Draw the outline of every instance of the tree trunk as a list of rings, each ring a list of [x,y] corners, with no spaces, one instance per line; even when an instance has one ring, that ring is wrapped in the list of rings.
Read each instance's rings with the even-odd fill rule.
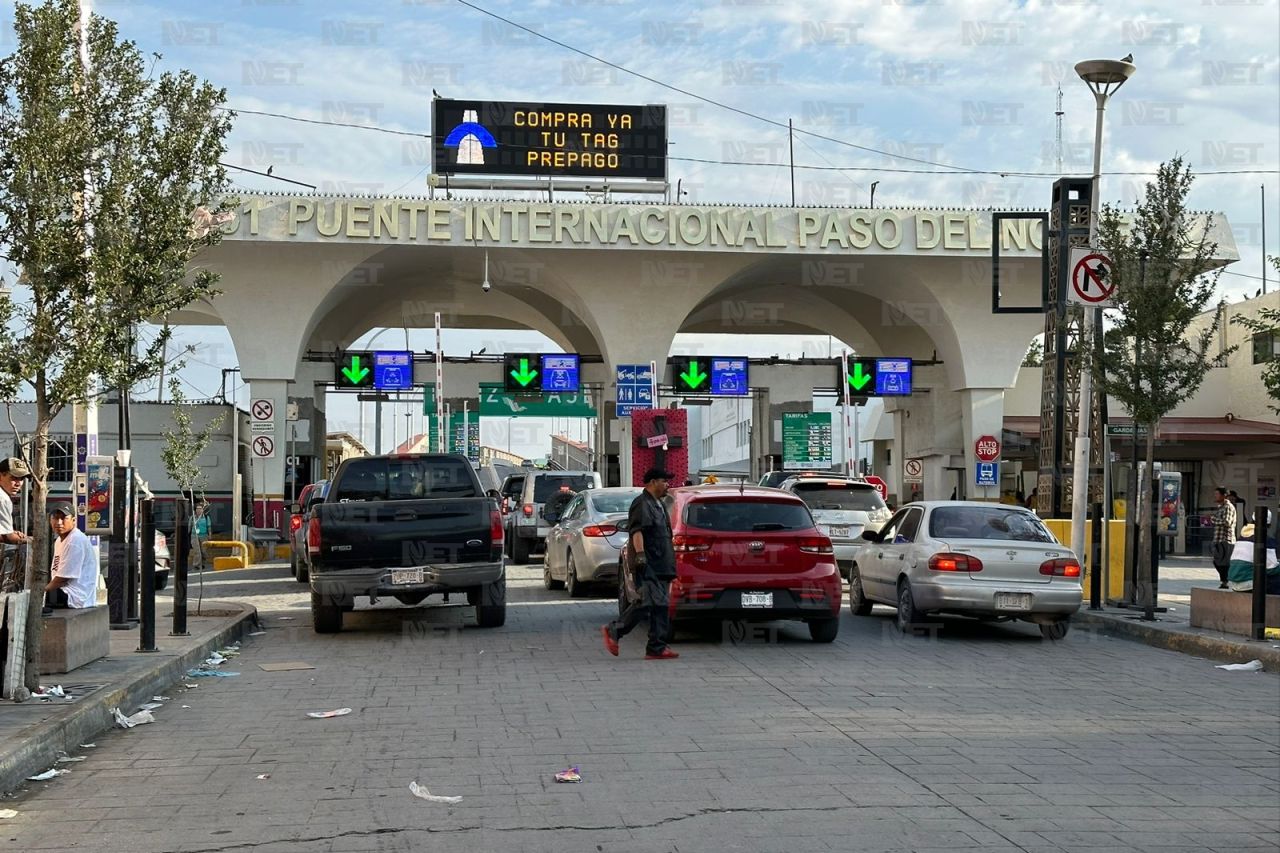
[[[1155,606],[1152,584],[1154,573],[1154,566],[1151,557],[1153,537],[1157,533],[1152,528],[1153,491],[1159,484],[1155,482],[1154,457],[1156,436],[1159,420],[1148,425],[1145,459],[1146,480],[1145,487],[1141,489],[1139,498],[1138,535],[1135,580],[1138,602],[1144,609]]]
[[[45,589],[49,581],[49,557],[51,542],[51,531],[46,519],[48,488],[48,452],[49,432],[52,419],[44,395],[37,392],[36,416],[37,422],[29,458],[32,468],[32,507],[29,519],[32,542],[29,562],[26,568],[25,587],[30,592],[26,628],[26,657],[25,686],[33,692],[40,688],[41,641],[43,630],[42,609]]]

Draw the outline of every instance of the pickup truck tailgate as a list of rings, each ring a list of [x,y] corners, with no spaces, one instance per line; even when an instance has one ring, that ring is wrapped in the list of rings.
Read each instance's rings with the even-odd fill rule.
[[[375,568],[480,562],[491,560],[490,502],[486,497],[445,500],[323,504],[317,507],[320,527],[320,552],[316,561],[326,569],[340,569],[349,566]]]

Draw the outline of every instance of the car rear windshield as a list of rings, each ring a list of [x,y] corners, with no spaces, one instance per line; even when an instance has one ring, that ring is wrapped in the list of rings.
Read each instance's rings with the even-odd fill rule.
[[[632,503],[642,490],[637,488],[633,490],[621,492],[606,492],[592,496],[592,504],[596,512],[603,514],[623,513],[628,512]]]
[[[577,492],[592,487],[595,479],[590,475],[542,475],[535,478],[533,499],[535,503],[543,503],[567,486],[568,491]]]
[[[510,478],[504,485],[501,491],[504,497],[516,497],[522,491],[524,482],[524,476]]]
[[[685,508],[685,524],[700,529],[727,532],[743,532],[806,529],[813,526],[812,518],[804,505],[794,501],[736,500],[705,500],[692,502]]]
[[[446,458],[370,458],[350,462],[335,486],[335,500],[340,501],[410,500],[414,499],[479,497],[476,482],[470,465],[462,460]]]
[[[826,481],[806,482],[802,481],[795,484],[792,489],[813,510],[852,510],[869,512],[887,507],[875,487]]]
[[[955,506],[943,506],[933,510],[929,522],[930,537],[937,539],[982,539],[1052,543],[1057,542],[1037,516],[1030,513],[997,507]]]

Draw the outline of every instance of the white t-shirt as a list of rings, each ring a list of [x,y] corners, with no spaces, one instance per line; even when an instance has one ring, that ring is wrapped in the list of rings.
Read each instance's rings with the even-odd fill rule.
[[[78,529],[73,529],[66,537],[59,537],[54,546],[54,556],[52,566],[52,576],[66,578],[70,581],[64,588],[70,608],[87,608],[96,606],[99,569],[88,537]]]
[[[13,506],[11,496],[2,488],[0,488],[0,535],[2,535],[14,532],[13,527]]]

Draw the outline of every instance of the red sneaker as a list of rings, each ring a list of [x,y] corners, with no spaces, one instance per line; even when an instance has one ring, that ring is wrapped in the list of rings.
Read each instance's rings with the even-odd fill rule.
[[[646,654],[645,659],[648,660],[667,660],[679,658],[679,654],[668,647],[658,654]]]
[[[608,625],[601,627],[601,631],[604,641],[605,646],[609,653],[615,657],[619,655],[619,648],[617,640],[612,637]]]

